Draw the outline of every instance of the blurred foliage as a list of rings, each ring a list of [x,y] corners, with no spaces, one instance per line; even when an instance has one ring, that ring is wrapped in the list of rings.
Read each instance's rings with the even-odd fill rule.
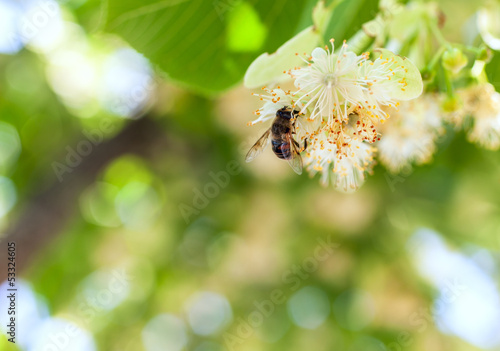
[[[107,6],[107,20],[104,30],[118,34],[137,50],[145,55],[171,78],[195,90],[209,94],[226,90],[240,81],[251,62],[263,52],[272,53],[284,42],[311,24],[312,9],[316,2],[310,0],[278,1],[270,9],[268,1],[218,0],[213,2],[205,1],[161,1],[145,4],[139,1],[112,1]],[[378,1],[368,0],[355,0],[341,3],[335,11],[335,20],[330,22],[326,32],[325,42],[332,37],[348,38],[361,28],[361,24],[371,19],[378,9]]]
[[[490,81],[495,87],[498,92],[500,89],[500,56],[495,54],[492,58],[491,62],[486,67],[486,72]]]
[[[116,35],[149,59],[156,68],[156,90],[148,113],[169,142],[169,148],[156,147],[153,157],[125,154],[108,165],[74,202],[79,205],[57,237],[41,248],[22,275],[51,315],[72,320],[93,334],[98,350],[144,351],[144,331],[159,314],[173,314],[183,321],[187,335],[186,350],[206,351],[222,350],[227,332],[237,334],[239,319],[246,319],[255,309],[254,301],[268,300],[275,289],[281,289],[288,302],[278,306],[253,335],[240,344],[238,350],[387,350],[395,342],[406,350],[478,350],[482,349],[439,330],[431,318],[423,331],[411,323],[410,316],[421,309],[430,309],[440,290],[420,275],[408,250],[408,240],[422,226],[436,230],[452,248],[465,255],[486,247],[498,268],[500,241],[500,157],[497,152],[484,151],[465,141],[465,136],[450,129],[442,139],[434,162],[397,176],[379,166],[358,193],[348,195],[321,188],[304,175],[297,176],[270,154],[250,165],[243,164],[243,155],[260,133],[243,127],[257,104],[246,90],[238,87],[249,64],[264,51],[273,52],[285,41],[309,25],[314,1],[171,0],[146,3],[135,0],[75,1],[64,3],[65,8],[87,31],[87,36],[110,52],[125,44]],[[131,122],[102,108],[84,119],[55,92],[46,77],[47,57],[27,47],[14,55],[0,55],[0,144],[1,176],[11,179],[17,192],[17,205],[0,223],[5,231],[39,193],[58,181],[51,165],[66,158],[68,146],[73,148],[86,137],[83,132],[108,117],[114,129],[103,137],[110,140]],[[194,293],[211,290],[226,298],[232,311],[232,322],[211,335],[196,334],[188,316]],[[348,38],[376,13],[377,1],[355,0],[340,3],[326,31],[336,37]],[[131,279],[124,298],[113,294],[113,302],[92,309],[92,316],[82,313],[88,291],[104,291],[95,274],[109,276],[123,268]],[[304,279],[299,279],[301,297],[283,275],[310,258],[318,246],[318,239],[330,239],[339,246]],[[197,196],[233,163],[239,168],[205,205],[186,218],[179,206],[192,206]],[[305,328],[296,321],[313,310],[312,318],[325,319],[317,328]],[[498,54],[488,68],[489,77],[498,89]],[[0,335],[0,350],[22,350],[9,343]],[[411,336],[412,342],[401,342],[405,332]],[[452,6],[460,13],[462,1]],[[456,35],[454,26],[448,35]]]
[[[187,1],[161,1],[145,4],[139,1],[109,1],[108,14],[105,30],[119,34],[138,51],[143,53],[168,74],[170,78],[201,92],[212,93],[226,90],[240,81],[248,66],[262,51],[274,51],[282,43],[302,29],[296,25],[301,23],[304,9],[308,2],[314,5],[312,1],[293,0],[293,7],[285,1],[276,2],[270,9],[268,1],[218,0],[214,2],[201,0]]]

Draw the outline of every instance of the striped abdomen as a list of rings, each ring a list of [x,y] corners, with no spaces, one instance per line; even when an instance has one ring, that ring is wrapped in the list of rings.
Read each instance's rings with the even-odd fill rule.
[[[278,158],[286,160],[291,159],[292,156],[289,142],[286,141],[281,139],[272,139],[271,141],[273,153],[274,152]]]

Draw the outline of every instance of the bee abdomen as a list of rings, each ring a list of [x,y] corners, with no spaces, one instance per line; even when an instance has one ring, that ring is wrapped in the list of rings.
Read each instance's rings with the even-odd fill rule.
[[[290,147],[289,143],[275,140],[272,140],[272,149],[278,158],[287,160],[291,158],[291,154]]]

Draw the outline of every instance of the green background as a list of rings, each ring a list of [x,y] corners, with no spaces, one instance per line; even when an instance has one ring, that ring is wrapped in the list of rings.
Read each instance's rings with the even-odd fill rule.
[[[342,194],[331,188],[321,188],[317,179],[295,173],[268,152],[251,164],[244,164],[245,152],[264,130],[245,127],[259,104],[241,84],[247,66],[263,52],[271,52],[310,24],[314,1],[171,0],[145,3],[137,0],[75,1],[64,2],[64,19],[79,24],[96,60],[128,45],[148,57],[155,86],[154,94],[140,119],[126,119],[104,108],[96,97],[81,107],[69,106],[47,79],[50,56],[27,47],[12,55],[0,55],[0,138],[2,182],[10,180],[14,188],[2,185],[2,208],[13,208],[2,217],[1,266],[6,266],[6,241],[17,241],[18,277],[22,278],[49,315],[73,321],[93,335],[98,350],[144,351],[144,328],[160,314],[176,315],[186,330],[186,350],[223,350],[229,334],[238,335],[238,319],[245,319],[255,310],[254,301],[268,300],[276,288],[284,293],[286,299],[236,350],[364,350],[480,350],[478,346],[436,328],[432,315],[423,328],[412,322],[413,314],[431,310],[441,288],[421,274],[407,242],[419,228],[432,228],[456,253],[473,262],[480,252],[497,268],[500,243],[500,158],[497,152],[486,151],[466,142],[465,134],[451,129],[439,140],[434,162],[395,176],[378,164],[361,189],[353,194]],[[230,304],[232,318],[217,332],[204,337],[190,327],[188,311],[193,295],[202,291],[216,292]],[[348,38],[377,13],[377,1],[355,0],[341,3],[327,31],[329,37]],[[448,19],[444,34],[448,39],[461,41],[459,29],[481,3],[442,1],[441,5]],[[88,296],[107,289],[112,273],[124,269],[131,280],[125,290],[113,295],[112,301],[86,315],[80,307]],[[105,139],[58,181],[53,162],[65,163],[69,148],[76,149],[91,131]],[[335,249],[299,282],[296,290],[287,273],[314,257],[320,239],[335,242]],[[197,191],[204,192],[222,171],[229,184],[216,187],[204,208],[196,209]],[[302,328],[299,322],[322,315],[326,320],[315,329]],[[0,350],[17,350],[1,335]],[[497,55],[488,71],[495,84]],[[305,286],[303,301],[294,294]],[[187,207],[195,208],[190,215],[183,214]],[[491,279],[498,283],[498,273],[491,273]],[[173,337],[165,326],[164,335]],[[1,314],[6,303],[2,296]],[[101,128],[104,119],[110,127]]]

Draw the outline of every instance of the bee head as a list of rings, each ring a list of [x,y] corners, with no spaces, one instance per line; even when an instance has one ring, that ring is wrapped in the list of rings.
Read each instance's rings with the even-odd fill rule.
[[[291,119],[295,116],[294,115],[291,110],[286,106],[276,112],[276,116],[282,118],[287,119]]]

